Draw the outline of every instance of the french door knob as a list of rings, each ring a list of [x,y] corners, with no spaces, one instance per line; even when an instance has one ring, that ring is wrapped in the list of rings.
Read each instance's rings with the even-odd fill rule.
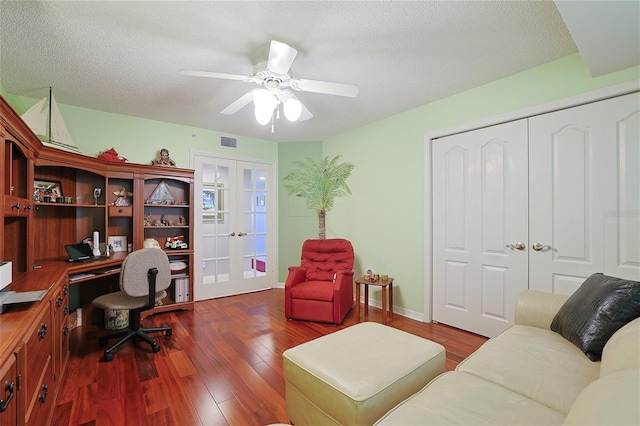
[[[548,245],[543,245],[539,243],[535,243],[532,245],[532,249],[536,251],[543,251],[548,249],[551,247]]]
[[[236,234],[237,233],[233,232],[228,235],[231,237],[232,237],[236,235]]]
[[[516,249],[519,250],[524,250],[526,246],[525,245],[525,244],[521,242],[518,242],[514,244],[507,244],[506,247],[511,249],[512,250]]]
[[[241,236],[240,237],[248,235],[249,234],[241,232],[237,234],[239,235],[237,236]]]

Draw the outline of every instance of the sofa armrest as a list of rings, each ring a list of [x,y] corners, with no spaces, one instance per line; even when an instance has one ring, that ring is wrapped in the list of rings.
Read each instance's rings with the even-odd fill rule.
[[[515,324],[532,326],[544,329],[550,329],[551,322],[560,308],[568,298],[568,295],[544,292],[532,290],[525,290],[520,293],[516,302],[515,311]]]

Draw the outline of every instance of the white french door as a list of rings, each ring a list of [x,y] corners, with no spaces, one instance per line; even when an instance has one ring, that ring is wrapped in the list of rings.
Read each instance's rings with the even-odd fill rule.
[[[433,181],[438,183],[433,187],[433,320],[492,337],[513,323],[515,301],[520,291],[527,288],[527,259],[528,213],[527,186],[527,123],[525,119],[439,139],[433,142]]]
[[[194,254],[194,300],[202,300],[271,288],[275,285],[276,252],[275,247],[275,180],[273,164],[214,157],[203,154],[195,154],[194,159],[196,195],[202,196],[202,203],[196,203],[195,214],[196,220]]]

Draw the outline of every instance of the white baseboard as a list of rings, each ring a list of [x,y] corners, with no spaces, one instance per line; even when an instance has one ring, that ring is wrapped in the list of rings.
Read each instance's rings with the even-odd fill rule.
[[[425,322],[423,313],[410,310],[399,307],[394,305],[393,310],[394,315],[398,315],[402,316],[421,322]],[[377,300],[369,299],[369,306],[376,307],[374,308],[382,309],[381,301]],[[361,297],[360,303],[364,303],[364,299],[365,298]]]

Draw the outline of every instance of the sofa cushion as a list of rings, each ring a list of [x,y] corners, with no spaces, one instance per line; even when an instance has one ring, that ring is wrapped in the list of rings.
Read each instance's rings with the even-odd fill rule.
[[[457,370],[472,374],[495,383],[565,414],[569,412],[574,401],[584,388],[599,377],[600,363],[595,363],[586,358],[578,348],[558,334],[551,331],[529,326],[515,325],[485,343],[474,353],[458,365]]]
[[[635,367],[640,369],[640,318],[637,318],[621,328],[608,341],[604,348],[601,362],[600,377],[617,371]]]
[[[561,424],[566,415],[493,383],[463,372],[455,371],[438,376],[420,391],[395,407],[379,420],[376,425],[492,425],[548,425]]]
[[[589,385],[578,397],[566,418],[564,424],[569,425],[640,425],[640,410],[639,406],[640,396],[640,368],[633,368],[625,370],[620,370],[602,377]]]
[[[560,309],[552,321],[551,330],[557,332],[580,348],[592,361],[600,360],[604,346],[611,336],[619,329],[632,320],[640,316],[640,282],[611,277],[598,273],[590,276],[583,283],[569,298]]]

